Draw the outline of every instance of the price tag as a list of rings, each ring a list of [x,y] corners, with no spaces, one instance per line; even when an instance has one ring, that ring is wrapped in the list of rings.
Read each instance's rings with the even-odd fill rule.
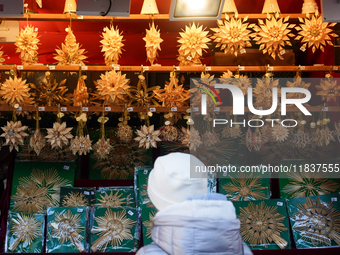
[[[144,175],[148,174],[148,170],[144,170],[143,174],[144,172]]]
[[[189,56],[188,55],[187,60],[191,61],[193,59],[191,58],[193,57]]]
[[[176,71],[180,71],[180,67],[179,66],[175,66],[174,68]]]
[[[274,71],[274,67],[270,66],[268,67],[268,71]]]
[[[280,55],[284,55],[285,54],[285,50],[281,50],[280,53]]]
[[[323,106],[322,111],[328,111],[328,107],[324,107]]]
[[[83,212],[83,209],[78,208],[77,211],[79,213]]]
[[[143,70],[146,71],[150,70],[149,69],[149,67],[147,66],[143,66]]]
[[[257,107],[258,110],[263,110],[263,107]]]
[[[61,112],[67,112],[67,107],[62,107],[60,108]]]
[[[18,107],[17,110],[18,111],[22,111],[22,107]]]
[[[171,107],[171,111],[173,112],[177,112],[177,107]]]
[[[82,108],[83,112],[88,112],[88,107],[84,107]]]
[[[80,67],[83,69],[81,70],[88,70],[88,68],[89,67],[85,66]]]
[[[107,112],[110,112],[111,111],[111,107],[106,107],[103,109]]]
[[[38,111],[45,111],[45,107],[38,107]]]
[[[332,197],[331,200],[333,202],[337,202],[337,198],[336,197]]]
[[[130,210],[129,209],[128,213],[131,217],[132,216],[135,214]]]
[[[214,110],[214,112],[219,112],[220,111],[220,107],[215,107]]]
[[[223,176],[226,177],[228,173],[226,170],[224,173],[223,171]]]
[[[49,66],[49,70],[55,70],[55,66]]]
[[[333,70],[338,70],[338,68],[339,67],[335,66],[334,65]]]
[[[156,112],[156,108],[150,108],[150,110],[149,108],[150,112]]]
[[[90,195],[90,192],[88,191],[84,191],[84,195]]]
[[[283,206],[283,203],[281,202],[277,202],[278,207],[279,206]]]
[[[193,112],[198,112],[199,110],[199,108],[197,107],[193,107]]]
[[[81,16],[78,16],[77,19],[83,19],[83,18],[82,14]]]
[[[117,71],[120,70],[120,66],[118,65],[112,65],[112,66],[116,72]]]
[[[210,67],[206,67],[205,70],[207,71],[211,71],[211,67],[209,66]]]
[[[26,4],[25,2],[24,7],[27,8],[28,6],[27,2]]]
[[[104,192],[106,191],[101,191],[102,194],[106,193]]]
[[[91,191],[91,195],[94,195],[96,193],[93,191]]]
[[[240,50],[241,55],[242,54],[245,54],[247,52],[245,51],[247,50],[244,49]]]
[[[17,68],[17,70],[23,70],[23,66],[22,65],[18,65]]]
[[[245,67],[243,66],[238,66],[239,71],[244,71],[245,69]]]
[[[36,32],[38,32],[38,28],[37,27],[33,30]]]
[[[305,70],[305,66],[300,66],[300,70]]]
[[[132,107],[128,107],[127,110],[129,112],[133,112],[134,108]]]
[[[305,52],[306,50],[306,48],[302,46],[300,48],[301,51]]]
[[[69,170],[70,167],[66,165],[64,165],[63,169],[65,170]]]

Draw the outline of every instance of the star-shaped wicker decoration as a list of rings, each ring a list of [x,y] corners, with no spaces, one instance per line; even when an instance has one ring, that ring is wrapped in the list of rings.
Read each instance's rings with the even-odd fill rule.
[[[53,128],[47,128],[48,135],[45,137],[47,140],[47,142],[51,144],[52,148],[57,148],[62,149],[64,145],[68,145],[69,141],[69,139],[73,139],[73,135],[69,132],[74,128],[67,128],[66,126],[66,122],[64,122],[61,124],[57,122],[56,121],[53,125]]]
[[[279,13],[272,16],[269,13],[265,22],[259,19],[259,26],[255,26],[254,29],[257,33],[254,39],[260,46],[259,50],[263,50],[263,54],[269,54],[274,60],[277,56],[281,59],[283,59],[282,55],[285,53],[284,48],[285,45],[293,46],[290,42],[289,39],[295,35],[291,33],[291,29],[295,27],[295,24],[289,24],[289,15],[285,18],[279,18]]]
[[[146,35],[143,39],[146,43],[145,45],[146,49],[147,59],[153,66],[154,61],[157,60],[158,54],[158,49],[159,51],[161,50],[160,43],[164,42],[162,41],[164,40],[160,38],[160,30],[157,29],[157,26],[156,28],[153,21],[151,26],[150,24],[150,28],[148,31],[146,28]]]
[[[299,31],[298,36],[294,39],[298,40],[302,39],[301,41],[303,44],[301,48],[304,50],[308,47],[312,47],[313,54],[319,48],[324,52],[324,47],[328,44],[333,46],[332,39],[331,37],[338,37],[338,35],[334,33],[332,28],[338,23],[332,23],[324,22],[322,17],[317,10],[315,14],[311,14],[307,13],[305,18],[299,18],[301,25],[294,28]]]
[[[325,100],[328,102],[332,100],[337,101],[337,97],[339,97],[340,95],[340,84],[338,85],[336,79],[322,79],[320,85],[317,85],[315,86],[318,90],[316,94],[316,95],[320,95],[322,100],[325,101]]]
[[[10,76],[2,85],[0,91],[0,95],[4,101],[6,101],[9,105],[18,104],[20,105],[25,104],[33,104],[33,100],[30,96],[30,92],[29,94],[30,89],[29,84],[26,83],[26,80],[22,80],[22,78],[13,77],[15,78],[13,80]]]
[[[272,105],[273,97],[273,93],[272,90],[275,86],[277,89],[277,95],[280,96],[281,92],[281,88],[278,88],[279,84],[279,79],[275,80],[271,78],[265,78],[261,79],[257,79],[257,83],[255,88],[253,90],[256,100],[254,104],[255,105],[259,106],[257,107],[270,108]]]
[[[148,127],[144,125],[145,126],[142,126],[141,130],[137,130],[136,133],[138,136],[135,138],[133,139],[138,142],[139,142],[139,147],[142,147],[147,149],[151,147],[157,148],[157,142],[161,142],[162,141],[159,137],[160,133],[160,130],[154,130],[154,125]]]
[[[20,34],[17,38],[17,42],[15,43],[16,49],[16,53],[20,53],[20,59],[22,60],[22,64],[25,65],[30,65],[34,64],[38,62],[38,44],[40,40],[38,38],[38,32],[36,32],[34,27],[30,25],[26,25],[25,29],[21,29]]]
[[[19,151],[19,145],[24,145],[24,137],[28,136],[27,132],[26,134],[25,132],[28,127],[29,126],[22,126],[22,125],[21,121],[14,122],[12,121],[8,122],[7,120],[7,125],[3,127],[0,128],[5,132],[1,134],[1,137],[4,137],[6,140],[4,146],[9,145],[9,150],[12,151],[14,147],[15,151]]]
[[[109,28],[108,27],[104,28],[105,33],[102,33],[102,38],[104,39],[99,42],[102,44],[102,50],[100,51],[104,52],[105,61],[106,65],[110,66],[113,64],[118,64],[118,61],[122,52],[122,47],[125,45],[121,42],[123,41],[122,31],[120,34],[117,26],[116,30],[112,25],[109,30]]]

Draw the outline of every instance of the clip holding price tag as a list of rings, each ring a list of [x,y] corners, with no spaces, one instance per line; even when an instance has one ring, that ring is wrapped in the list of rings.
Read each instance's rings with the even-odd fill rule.
[[[17,70],[23,70],[23,66],[22,65],[18,65],[17,68]]]
[[[104,108],[105,112],[110,112],[111,111],[111,107],[106,107]]]
[[[55,66],[49,66],[49,70],[55,70]]]
[[[18,111],[22,111],[22,107],[18,107],[17,110]]]
[[[268,66],[268,71],[274,71],[274,67],[270,66]]]
[[[148,174],[148,170],[145,169],[143,173],[144,173],[144,175]]]
[[[38,107],[38,111],[45,111],[45,107]]]
[[[209,67],[205,67],[205,71],[211,71],[211,66],[207,66]]]
[[[220,112],[220,107],[215,107],[214,110],[214,112]]]
[[[65,170],[69,170],[71,168],[69,166],[65,165],[64,165],[63,169]]]
[[[81,69],[84,70],[88,70],[88,67],[86,66],[82,66]]]
[[[131,217],[132,216],[135,214],[130,210],[129,209],[128,213]]]
[[[89,108],[88,110],[88,107],[82,107],[82,111],[84,112],[88,112]]]
[[[197,107],[193,107],[192,110],[193,108],[193,112],[199,112],[199,108]]]
[[[67,112],[67,107],[62,107],[60,108],[61,112]]]
[[[84,191],[84,195],[90,195],[90,192],[88,191]]]
[[[245,69],[245,67],[244,66],[240,66],[239,64],[238,69],[240,71],[244,71]]]
[[[171,111],[173,112],[177,112],[177,107],[171,107]]]
[[[148,109],[151,111],[149,112],[156,112],[156,108],[153,107],[153,108]]]
[[[149,66],[143,66],[143,70],[146,71],[150,70],[149,69]]]
[[[279,206],[283,206],[283,203],[281,202],[277,202],[278,207]]]
[[[337,198],[336,197],[332,197],[331,200],[333,202],[337,202]]]
[[[77,211],[78,213],[82,213],[83,211],[83,209],[78,208]]]
[[[324,107],[323,106],[322,111],[328,111],[329,110],[328,107]]]
[[[132,107],[128,107],[127,110],[129,112],[133,112],[134,108]]]

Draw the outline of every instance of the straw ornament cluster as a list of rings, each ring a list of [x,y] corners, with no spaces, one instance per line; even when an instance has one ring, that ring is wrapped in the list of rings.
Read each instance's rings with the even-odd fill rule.
[[[38,31],[37,33],[34,27],[35,26],[28,25],[24,28],[26,29],[21,29],[19,36],[17,38],[17,42],[15,43],[16,49],[16,53],[20,53],[19,57],[22,61],[23,66],[24,65],[32,65],[37,63],[38,61],[38,45],[40,40],[38,38]]]
[[[104,32],[102,34],[102,38],[103,38],[100,42],[102,45],[102,50],[100,51],[104,52],[104,54],[105,62],[107,66],[111,66],[113,64],[117,64],[121,54],[122,54],[123,40],[122,31],[120,34],[118,27],[115,29],[112,25],[110,28],[106,27],[105,29],[104,27]]]
[[[70,192],[69,194],[64,197],[63,196],[63,200],[61,206],[66,207],[70,207],[85,206],[89,206],[87,198],[85,196],[82,192]]]
[[[159,51],[161,50],[160,43],[164,42],[163,41],[160,36],[160,30],[157,29],[157,26],[156,28],[154,24],[153,21],[151,26],[150,24],[150,30],[146,29],[146,36],[142,39],[147,43],[145,44],[146,50],[147,60],[149,61],[151,65],[153,65],[155,60],[157,60],[158,54],[158,49]]]

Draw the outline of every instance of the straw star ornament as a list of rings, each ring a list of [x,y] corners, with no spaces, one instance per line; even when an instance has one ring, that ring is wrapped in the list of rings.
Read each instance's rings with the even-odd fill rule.
[[[17,41],[15,44],[16,48],[17,46],[16,53],[20,53],[20,59],[22,60],[22,64],[25,65],[30,65],[34,64],[38,62],[38,45],[40,40],[38,38],[38,32],[36,32],[34,27],[29,25],[28,25],[24,28],[26,29],[21,29],[20,35],[17,37]]]
[[[64,145],[68,145],[69,141],[69,139],[73,139],[73,135],[69,132],[74,128],[67,128],[66,126],[66,122],[64,122],[61,124],[57,122],[56,121],[53,125],[53,128],[47,128],[48,135],[45,137],[47,140],[47,142],[51,144],[52,148],[57,148],[62,149]]]
[[[337,80],[335,79],[322,79],[320,85],[315,86],[318,90],[316,94],[316,95],[320,95],[322,100],[328,102],[332,100],[336,102],[338,97],[340,96],[340,85],[337,84]]]
[[[136,132],[138,136],[134,139],[135,141],[139,142],[139,147],[143,147],[147,149],[151,148],[149,147],[157,148],[157,142],[161,142],[161,139],[159,138],[160,132],[160,130],[154,130],[154,125],[148,127],[145,125],[143,126],[142,126],[141,130],[137,130]]]
[[[22,80],[22,78],[13,77],[15,78],[13,80],[10,76],[2,85],[0,91],[0,95],[4,101],[5,101],[10,105],[17,104],[21,104],[29,102],[29,104],[33,103],[32,97],[31,99],[30,96],[29,90],[30,92],[29,84],[26,83],[26,80]]]
[[[16,122],[10,121],[11,122],[7,122],[7,126],[1,127],[4,132],[0,137],[4,137],[6,141],[5,142],[4,146],[9,145],[9,150],[11,151],[14,149],[19,152],[19,145],[24,145],[24,137],[28,136],[27,132],[26,134],[25,132],[28,127],[29,126],[22,126],[21,120]]]
[[[118,64],[118,61],[122,52],[122,47],[125,45],[121,42],[123,41],[122,31],[120,34],[117,26],[116,30],[112,25],[109,30],[109,28],[108,27],[104,28],[105,33],[102,33],[103,40],[99,41],[102,45],[102,50],[100,51],[104,52],[104,56],[106,65],[109,66],[113,64]]]
[[[153,21],[151,26],[150,24],[150,28],[148,31],[146,28],[146,36],[142,39],[147,43],[145,44],[147,56],[147,60],[153,65],[154,61],[157,60],[158,54],[158,49],[159,51],[161,50],[160,43],[164,42],[162,41],[164,40],[160,38],[160,30],[157,29],[157,26],[156,28],[154,24]]]

